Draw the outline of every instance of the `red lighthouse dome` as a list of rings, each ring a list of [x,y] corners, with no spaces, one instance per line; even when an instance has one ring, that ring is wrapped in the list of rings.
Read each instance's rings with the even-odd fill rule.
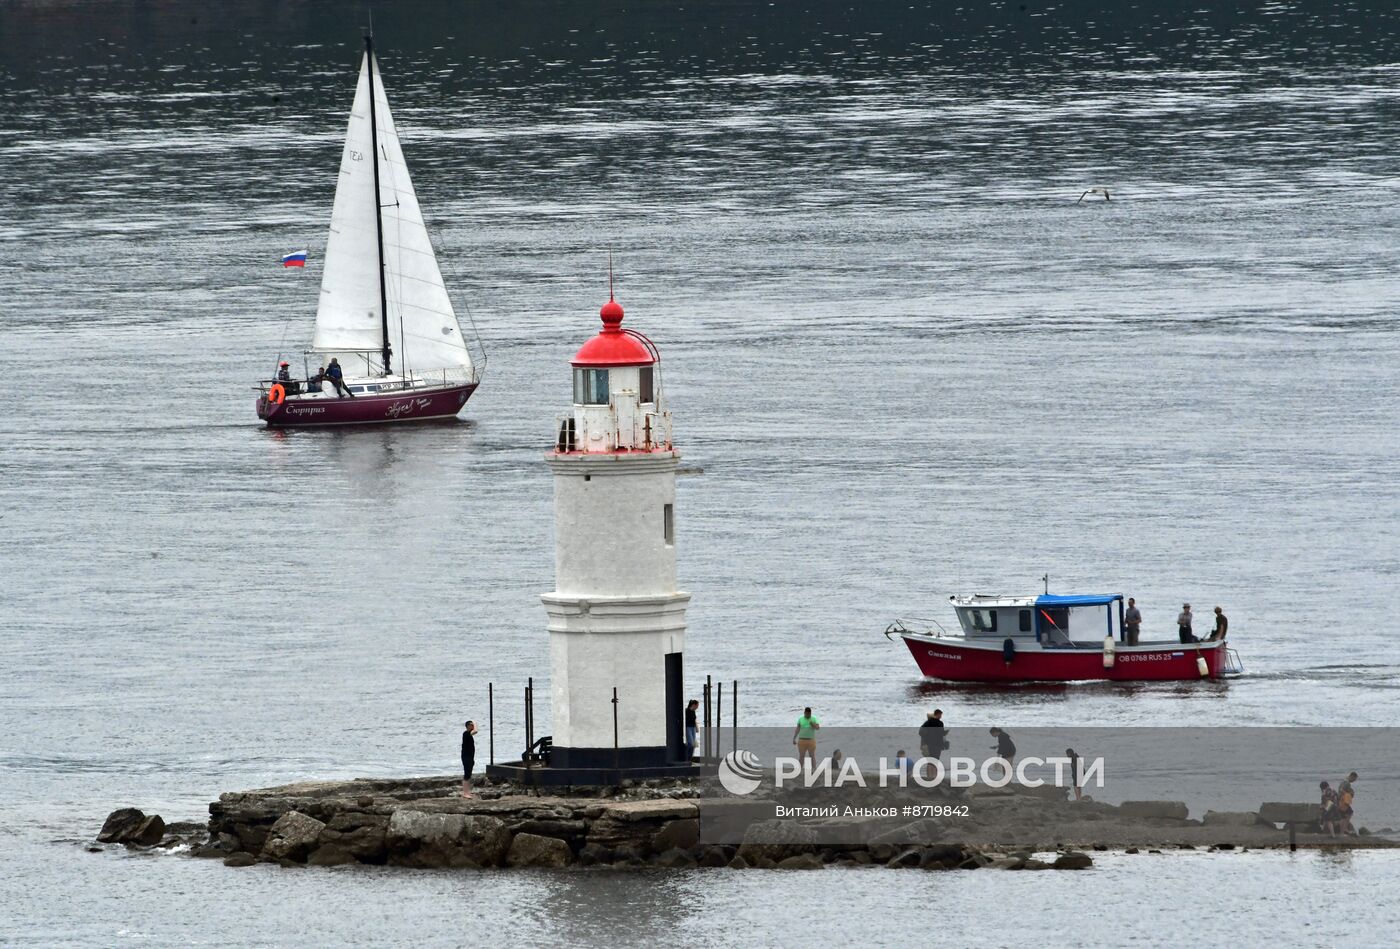
[[[639,334],[621,328],[624,312],[622,306],[611,298],[600,310],[603,328],[597,335],[588,341],[577,351],[572,361],[573,367],[596,368],[653,365],[656,360],[653,350]]]

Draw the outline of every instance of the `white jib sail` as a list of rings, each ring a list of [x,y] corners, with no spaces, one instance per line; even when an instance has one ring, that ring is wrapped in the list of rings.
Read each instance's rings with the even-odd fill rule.
[[[405,162],[376,62],[368,54],[362,66],[343,153],[323,268],[323,277],[312,348],[328,357],[338,355],[347,375],[358,376],[382,373],[382,332],[373,160],[379,161],[378,212],[382,215],[385,289],[388,305],[388,328],[394,374],[436,375],[444,369],[450,382],[472,374],[472,362],[440,271]],[[375,81],[378,155],[373,154],[370,129],[369,70],[373,68]],[[369,362],[360,354],[371,353]]]

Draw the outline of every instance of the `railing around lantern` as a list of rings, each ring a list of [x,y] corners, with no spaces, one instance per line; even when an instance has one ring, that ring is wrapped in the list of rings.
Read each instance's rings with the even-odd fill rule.
[[[604,406],[587,406],[581,414],[573,412],[556,416],[556,451],[561,453],[588,452],[642,451],[646,452],[672,449],[672,421],[669,411],[629,413],[630,418],[620,418],[615,403]]]

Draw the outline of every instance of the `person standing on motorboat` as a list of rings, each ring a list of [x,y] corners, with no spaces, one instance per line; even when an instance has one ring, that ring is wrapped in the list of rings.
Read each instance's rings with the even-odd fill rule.
[[[1127,645],[1132,646],[1138,645],[1142,618],[1141,611],[1135,606],[1135,599],[1130,597],[1127,602],[1127,608],[1124,614],[1124,623],[1127,639]]]
[[[1179,636],[1180,642],[1184,644],[1189,643],[1194,643],[1200,641],[1192,634],[1193,616],[1190,603],[1184,603],[1182,612],[1178,615]]]
[[[326,378],[332,385],[338,397],[342,395],[354,397],[343,381],[343,370],[338,362],[338,358],[332,357],[326,371]]]

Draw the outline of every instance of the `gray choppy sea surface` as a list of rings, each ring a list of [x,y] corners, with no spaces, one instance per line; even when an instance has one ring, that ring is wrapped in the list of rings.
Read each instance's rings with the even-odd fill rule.
[[[831,724],[915,724],[936,703],[952,725],[1397,725],[1396,583],[1400,568],[1400,345],[1393,309],[1400,292],[1400,34],[1393,9],[1281,2],[1239,15],[1003,6],[938,15],[814,5],[801,19],[759,4],[695,5],[674,17],[602,3],[591,13],[413,4],[377,16],[386,85],[450,282],[491,354],[485,383],[454,426],[281,434],[255,423],[251,382],[308,340],[358,42],[349,5],[233,3],[203,19],[148,4],[69,2],[0,7],[0,329],[12,395],[0,437],[0,939],[36,944],[315,943],[780,944],[810,932],[880,945],[938,931],[966,944],[1019,944],[1032,932],[1089,945],[1375,942],[1394,930],[1400,862],[1393,854],[1103,857],[1092,874],[561,874],[236,870],[183,858],[81,850],[109,809],[129,802],[173,819],[197,818],[217,792],[311,777],[451,772],[459,720],[483,717],[486,683],[497,684],[497,750],[519,745],[523,680],[548,684],[541,592],[552,588],[551,485],[541,456],[569,396],[568,357],[594,331],[611,247],[629,323],[658,341],[681,450],[704,474],[680,480],[681,576],[692,594],[687,674],[739,681],[744,724],[784,725],[807,703]],[[1057,591],[1116,590],[1137,596],[1150,626],[1166,631],[1182,601],[1224,606],[1250,675],[1232,683],[989,689],[921,683],[908,652],[879,634],[895,615],[945,616],[948,592],[1033,592],[1046,572]],[[276,258],[307,245],[307,272],[282,271]],[[1111,203],[1075,200],[1094,185],[1112,189]]]

